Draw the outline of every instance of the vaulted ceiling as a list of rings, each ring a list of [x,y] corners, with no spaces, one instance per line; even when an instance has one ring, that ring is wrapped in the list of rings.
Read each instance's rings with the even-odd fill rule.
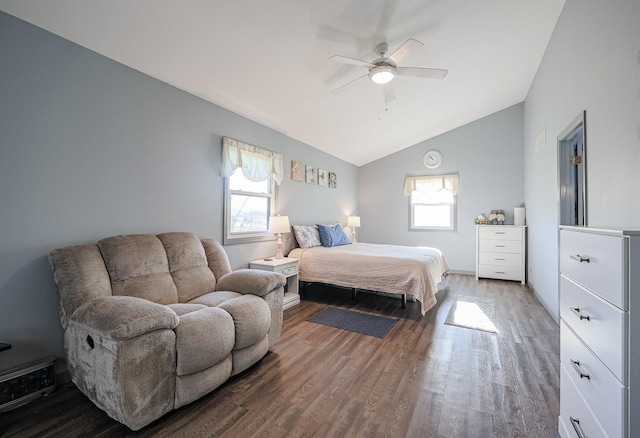
[[[315,0],[138,0],[134,1],[114,0],[0,0],[1,10],[158,79],[214,103],[353,164],[360,166],[525,100],[528,91],[565,0]],[[380,86],[365,78],[336,96],[330,92],[368,72],[366,68],[329,61],[329,57],[336,54],[369,62],[377,58],[373,48],[381,42],[388,42],[390,53],[411,37],[425,44],[407,55],[400,65],[449,69],[444,80],[399,76],[392,81],[397,100],[386,103]]]

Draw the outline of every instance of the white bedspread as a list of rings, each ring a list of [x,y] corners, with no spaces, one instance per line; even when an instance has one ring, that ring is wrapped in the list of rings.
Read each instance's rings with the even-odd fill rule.
[[[339,286],[391,293],[413,295],[421,304],[422,315],[436,304],[437,285],[442,281],[443,275],[449,268],[445,257],[441,251],[435,248],[360,243],[334,247],[316,247],[308,249],[294,248],[288,256],[299,259],[299,277],[301,281],[326,283]]]

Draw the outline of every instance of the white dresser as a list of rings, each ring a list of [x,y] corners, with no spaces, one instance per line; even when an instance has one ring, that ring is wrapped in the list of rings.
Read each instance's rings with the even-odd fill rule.
[[[640,291],[640,230],[592,228],[560,226],[559,266],[561,356],[559,433],[561,437],[591,438],[602,437],[640,437],[640,389],[636,388],[640,383],[640,318],[633,316],[640,311],[637,295]]]
[[[525,285],[526,273],[526,226],[506,225],[476,225],[476,279],[483,278],[490,278],[519,281]]]

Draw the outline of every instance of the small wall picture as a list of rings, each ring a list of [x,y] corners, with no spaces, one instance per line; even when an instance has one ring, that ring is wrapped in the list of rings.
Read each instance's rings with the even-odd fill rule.
[[[301,162],[292,160],[291,163],[291,179],[295,181],[298,181],[303,182],[305,179],[305,167],[303,163]]]
[[[337,177],[336,173],[332,172],[328,172],[328,187],[331,188],[337,188]]]
[[[319,186],[322,186],[327,187],[328,185],[328,173],[327,171],[322,169],[318,169],[318,174],[317,176],[318,180],[317,182]]]
[[[313,184],[317,184],[317,169],[314,167],[310,165],[306,165],[306,182],[309,183]]]

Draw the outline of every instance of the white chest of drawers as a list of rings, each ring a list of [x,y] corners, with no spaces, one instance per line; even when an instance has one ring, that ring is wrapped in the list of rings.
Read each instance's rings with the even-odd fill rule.
[[[559,272],[561,332],[561,381],[559,431],[561,437],[591,438],[598,437],[640,437],[640,365],[640,264],[640,230],[560,226]]]
[[[476,230],[476,279],[483,278],[490,278],[519,281],[525,285],[526,264],[525,259],[526,249],[525,226],[505,225],[477,225]]]

